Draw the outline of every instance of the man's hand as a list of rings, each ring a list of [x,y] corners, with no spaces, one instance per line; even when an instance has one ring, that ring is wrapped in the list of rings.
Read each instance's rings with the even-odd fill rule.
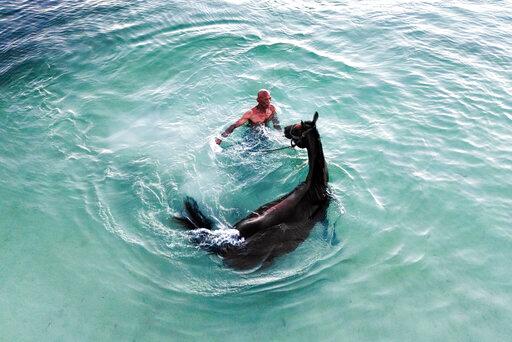
[[[222,140],[218,138],[215,138],[215,143],[219,145],[221,144]]]

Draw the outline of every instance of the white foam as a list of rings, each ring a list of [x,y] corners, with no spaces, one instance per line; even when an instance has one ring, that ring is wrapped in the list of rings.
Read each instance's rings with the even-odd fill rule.
[[[236,229],[227,229],[209,230],[204,228],[200,228],[193,231],[193,233],[198,234],[204,233],[208,235],[208,239],[205,242],[205,244],[217,245],[219,246],[227,244],[234,245],[242,245],[245,241],[244,237],[240,237],[240,232]]]

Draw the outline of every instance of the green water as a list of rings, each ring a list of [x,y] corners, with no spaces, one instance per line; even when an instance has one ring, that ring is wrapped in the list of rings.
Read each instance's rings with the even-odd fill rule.
[[[281,341],[507,341],[512,334],[512,210],[512,3],[508,1],[472,2],[319,2],[275,1],[258,3],[242,1],[181,2],[61,1],[14,1],[0,4],[0,341],[180,341],[184,340]],[[307,175],[307,154],[301,150],[249,154],[242,148],[247,128],[240,128],[225,141],[223,152],[213,148],[212,139],[254,105],[258,89],[269,88],[282,125],[310,119],[316,110],[334,198],[328,213],[328,224],[318,226],[297,250],[276,260],[269,269],[240,274],[223,266],[221,260],[195,248],[170,216],[181,211],[183,196],[192,195],[221,226],[227,227],[257,207],[293,189]],[[275,130],[266,132],[274,148],[289,143]]]

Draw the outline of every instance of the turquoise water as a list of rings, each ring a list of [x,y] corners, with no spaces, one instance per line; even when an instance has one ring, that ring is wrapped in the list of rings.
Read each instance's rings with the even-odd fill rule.
[[[512,5],[511,1],[461,2],[350,1],[341,3],[217,1],[199,3],[175,1],[17,1],[0,3],[0,341],[134,340],[139,341],[177,340],[382,341],[505,341],[512,335],[512,211]],[[290,191],[307,174],[307,154],[301,150],[249,154],[244,148],[246,128],[237,129],[225,142],[222,152],[213,148],[212,139],[251,106],[259,88],[269,88],[283,125],[311,118],[316,110],[334,198],[326,225],[318,225],[297,251],[277,259],[271,268],[241,274],[222,266],[222,261],[192,246],[181,228],[168,218],[181,210],[184,195],[192,195],[219,224],[227,227],[260,205]],[[275,130],[265,132],[273,148],[289,143]]]

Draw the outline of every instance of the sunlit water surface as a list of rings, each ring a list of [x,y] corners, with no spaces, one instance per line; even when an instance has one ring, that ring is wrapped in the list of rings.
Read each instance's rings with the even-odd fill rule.
[[[468,2],[349,2],[156,1],[24,1],[0,3],[0,341],[148,340],[413,341],[507,341],[512,334],[512,58],[512,4],[508,1]],[[292,253],[277,259],[271,267],[254,272],[239,273],[223,266],[221,260],[194,247],[181,227],[169,218],[181,210],[184,196],[193,196],[223,230],[261,205],[293,189],[307,175],[307,154],[300,149],[266,153],[247,147],[247,128],[237,129],[218,152],[211,140],[251,106],[259,88],[269,88],[283,125],[311,118],[315,110],[320,113],[318,124],[328,165],[333,198],[326,222],[315,227],[306,241]],[[288,143],[281,133],[271,128],[264,133],[271,149]]]

